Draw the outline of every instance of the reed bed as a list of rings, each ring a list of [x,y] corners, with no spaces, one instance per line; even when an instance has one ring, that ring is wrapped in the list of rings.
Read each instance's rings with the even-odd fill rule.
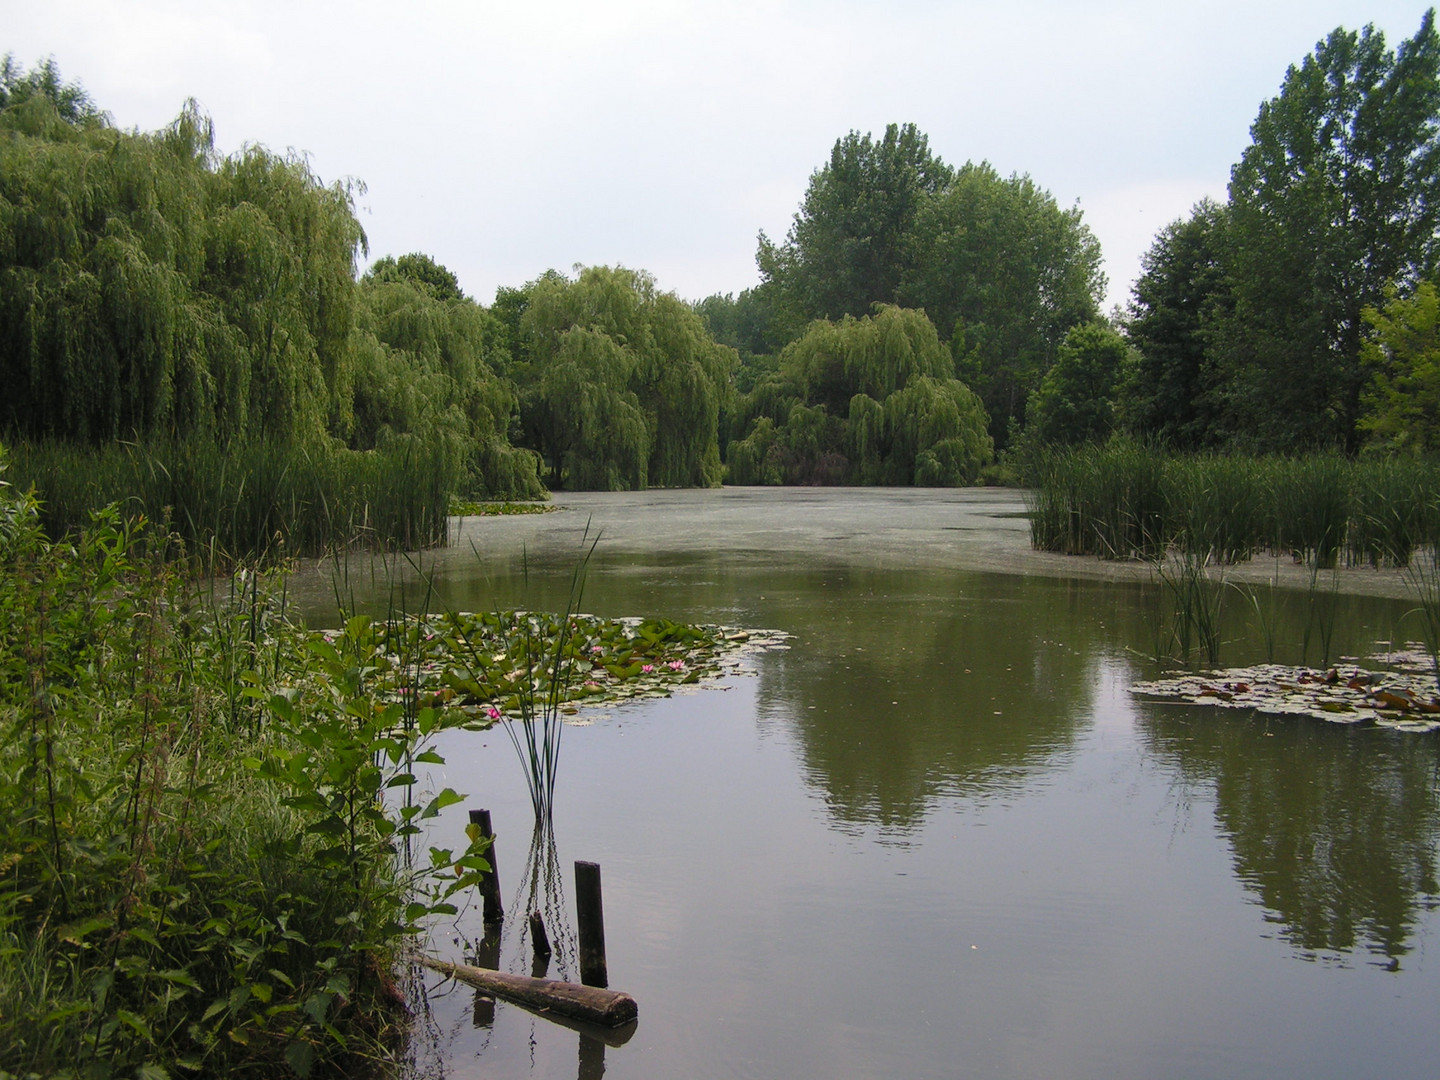
[[[1407,566],[1418,550],[1433,549],[1440,536],[1440,462],[1414,459],[1350,460],[1334,454],[1255,458],[1215,454],[1171,455],[1139,443],[1118,441],[1105,445],[1045,452],[1030,467],[1031,542],[1037,549],[1110,558],[1156,560],[1169,553],[1223,565],[1236,563],[1266,552],[1293,556],[1323,570],[1341,564]]]
[[[443,443],[401,437],[383,450],[357,451],[327,446],[259,442],[227,447],[210,442],[122,443],[94,449],[53,442],[12,445],[9,479],[20,490],[36,489],[45,530],[51,535],[73,534],[87,526],[94,512],[114,502],[127,517],[141,515],[164,526],[164,534],[178,538],[190,556],[220,551],[237,558],[317,555],[357,544],[385,548],[417,549],[445,543],[450,500],[460,477],[459,457]]]

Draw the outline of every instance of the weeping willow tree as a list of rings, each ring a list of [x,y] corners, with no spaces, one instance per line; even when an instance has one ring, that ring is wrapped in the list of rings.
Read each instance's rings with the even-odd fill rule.
[[[354,213],[352,184],[322,184],[300,155],[277,155],[255,145],[229,157],[216,153],[212,124],[191,101],[169,127],[151,134],[119,130],[49,65],[26,75],[8,57],[0,66],[0,436],[23,448],[50,507],[64,503],[83,520],[85,493],[62,500],[65,472],[113,479],[94,486],[92,506],[121,498],[203,541],[224,533],[257,550],[305,532],[317,547],[349,540],[349,528],[387,544],[443,541],[450,494],[461,484],[482,495],[541,495],[534,455],[508,442],[517,397],[495,369],[506,361],[498,322],[462,294],[453,275],[421,254],[380,261],[361,286],[355,264],[367,243]],[[222,530],[216,522],[249,516],[259,525]],[[272,528],[273,508],[289,507]]]
[[[650,486],[710,486],[720,483],[719,418],[728,396],[735,352],[714,342],[695,311],[671,293],[659,293],[650,274],[623,268],[591,267],[580,270],[575,280],[551,272],[526,287],[523,298],[509,296],[506,306],[518,312],[519,353],[526,359],[512,369],[521,386],[522,421],[527,440],[549,462],[551,484],[575,489],[638,489]]]
[[[322,185],[302,160],[252,147],[236,157],[216,156],[211,124],[191,102],[170,127],[154,134],[121,132],[91,114],[68,120],[47,94],[33,94],[0,112],[0,424],[25,438],[55,437],[97,445],[120,438],[201,435],[226,440],[261,432],[268,438],[314,438],[348,418],[350,382],[349,348],[356,254],[365,244],[347,185]]]
[[[978,397],[954,376],[951,355],[922,311],[880,305],[873,316],[813,322],[804,335],[781,352],[778,370],[762,379],[735,407],[733,432],[742,433],[727,446],[729,479],[737,484],[869,484],[955,486],[971,483],[993,454],[987,415]]]
[[[421,254],[379,259],[361,281],[353,342],[354,368],[353,423],[348,433],[350,445],[363,450],[387,447],[398,435],[411,434],[449,446],[459,458],[472,494],[498,498],[535,498],[542,494],[534,453],[512,447],[507,435],[518,411],[513,385],[495,371],[506,364],[502,327],[492,315],[462,294],[453,273]]]

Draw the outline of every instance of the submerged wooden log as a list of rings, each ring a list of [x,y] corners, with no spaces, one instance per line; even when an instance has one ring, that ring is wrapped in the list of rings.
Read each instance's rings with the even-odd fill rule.
[[[548,1011],[607,1027],[618,1027],[636,1020],[639,1006],[628,994],[602,988],[546,979],[539,979],[423,957],[421,963],[432,970],[464,982],[485,992],[542,1011]]]

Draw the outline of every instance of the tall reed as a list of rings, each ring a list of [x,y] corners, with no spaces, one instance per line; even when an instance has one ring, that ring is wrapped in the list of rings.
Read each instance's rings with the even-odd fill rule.
[[[1169,540],[1165,511],[1164,460],[1141,444],[1118,440],[1105,446],[1042,452],[1030,468],[1032,540],[1037,547],[1073,554],[1095,554],[1108,558],[1152,558],[1164,551]]]
[[[84,528],[94,510],[117,502],[127,514],[165,523],[191,555],[220,552],[233,556],[317,555],[358,542],[380,547],[416,549],[446,542],[449,504],[461,471],[455,455],[443,442],[401,437],[379,451],[359,451],[300,443],[253,442],[224,447],[205,441],[116,444],[93,450],[60,443],[23,444],[12,448],[12,482],[23,490],[33,485],[41,501],[43,522],[49,534],[58,535]]]
[[[1211,454],[1165,461],[1164,518],[1178,548],[1187,556],[1229,565],[1246,559],[1263,546],[1267,514],[1263,470],[1255,460]]]
[[[1342,553],[1350,564],[1406,566],[1415,551],[1440,539],[1440,515],[1430,494],[1440,488],[1440,465],[1417,459],[1351,461],[1334,454],[1261,458],[1219,455],[1167,455],[1132,442],[1117,441],[1105,446],[1046,451],[1039,455],[1029,474],[1032,543],[1039,549],[1112,558],[1157,558],[1171,547],[1219,563],[1235,563],[1267,551],[1289,555],[1325,570],[1337,566]]]
[[[506,641],[510,660],[517,665],[510,700],[519,717],[505,717],[492,705],[492,716],[501,722],[525,772],[537,826],[546,826],[552,821],[563,725],[562,712],[578,657],[575,616],[579,615],[589,563],[600,538],[587,524],[581,540],[580,555],[572,571],[565,610],[553,616],[523,610],[494,612],[493,621],[500,639]],[[456,658],[469,669],[470,679],[478,684],[487,665],[483,659],[486,643],[473,633],[457,612],[449,611],[449,621],[455,638]],[[522,558],[522,576],[528,588],[528,556]]]
[[[1194,649],[1213,667],[1219,664],[1221,641],[1221,619],[1226,591],[1223,566],[1212,568],[1212,559],[1207,555],[1186,550],[1171,559],[1161,558],[1155,561],[1156,572],[1172,602],[1168,645],[1187,664]]]

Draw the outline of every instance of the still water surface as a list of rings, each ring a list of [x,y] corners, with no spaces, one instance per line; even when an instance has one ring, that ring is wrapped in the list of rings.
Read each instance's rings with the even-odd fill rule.
[[[752,673],[686,696],[611,709],[564,733],[552,858],[569,907],[576,858],[602,865],[610,983],[639,1000],[641,1022],[624,1046],[609,1046],[500,1002],[493,1010],[433,976],[414,1051],[416,1075],[489,1078],[868,1077],[1434,1077],[1440,1058],[1440,902],[1440,740],[1421,736],[1134,701],[1125,687],[1148,676],[1163,598],[1156,586],[1024,574],[1024,523],[1014,494],[966,492],[675,493],[562,497],[567,513],[469,524],[460,544],[428,567],[449,606],[562,606],[585,526],[601,532],[584,595],[585,610],[787,630],[792,647],[753,658]],[[503,733],[452,737],[439,777],[493,811],[501,882],[511,914],[529,907],[530,810],[520,766]],[[1357,652],[1395,634],[1403,601],[1338,596],[1335,652]],[[1280,596],[1276,659],[1298,661],[1309,598],[1293,592]],[[1236,665],[1267,658],[1237,592],[1222,660]],[[474,909],[435,931],[434,947],[458,958],[482,932]],[[516,922],[502,939],[499,967],[529,973]],[[435,841],[456,844],[465,817],[456,807]],[[549,974],[575,974],[564,948]],[[323,618],[322,586],[310,601]]]

